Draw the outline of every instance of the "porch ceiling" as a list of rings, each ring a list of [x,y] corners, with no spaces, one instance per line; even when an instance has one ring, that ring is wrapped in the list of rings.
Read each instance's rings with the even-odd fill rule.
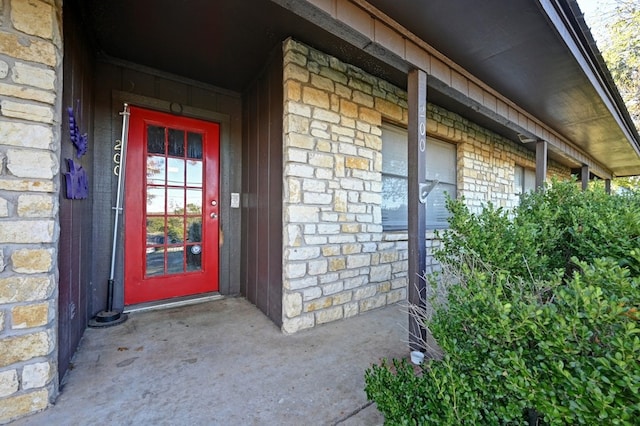
[[[153,68],[241,93],[253,80],[264,66],[270,54],[282,41],[291,36],[301,41],[375,73],[380,76],[398,84],[406,85],[406,76],[400,71],[372,58],[366,53],[342,41],[338,38],[269,0],[108,0],[75,0],[80,2],[99,51],[109,56]]]
[[[574,0],[496,0],[481,2],[441,0],[368,0],[376,7],[470,72],[544,122],[619,176],[640,174],[640,138],[620,100],[607,72],[603,72],[601,60]],[[86,0],[81,3],[98,48],[107,55],[240,92],[251,82],[279,42],[291,36],[403,87],[407,86],[405,70],[400,70],[377,59],[271,1],[260,0],[137,0]],[[432,90],[430,99],[513,139],[513,133],[476,115],[473,110]],[[571,51],[563,39],[566,35],[579,41],[577,50]],[[550,19],[549,8],[558,12],[559,20]],[[567,30],[566,22],[579,29],[576,35]],[[587,59],[581,65],[575,58],[576,53]]]

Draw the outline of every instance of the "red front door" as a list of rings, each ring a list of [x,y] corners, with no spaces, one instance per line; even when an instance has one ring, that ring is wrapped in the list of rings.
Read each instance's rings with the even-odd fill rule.
[[[125,305],[190,295],[218,290],[219,222],[219,128],[218,124],[132,107],[125,167]]]

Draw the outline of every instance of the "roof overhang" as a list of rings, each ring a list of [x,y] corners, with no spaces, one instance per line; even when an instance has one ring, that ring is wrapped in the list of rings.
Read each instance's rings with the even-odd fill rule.
[[[167,1],[86,0],[81,4],[99,49],[106,55],[239,92],[247,87],[281,41],[291,36],[402,87],[406,87],[406,72],[417,65],[371,38],[357,24],[338,20],[332,11],[348,7],[364,9],[371,17],[388,19],[403,38],[415,38],[464,74],[481,81],[492,94],[548,128],[539,134],[484,108],[475,100],[433,76],[429,80],[429,99],[517,142],[520,138],[536,140],[549,134],[562,142],[562,147],[551,151],[550,157],[572,167],[591,164],[601,177],[640,175],[640,138],[599,54],[575,0],[513,0],[474,2],[459,0],[221,0],[214,2],[202,0]]]
[[[605,65],[575,0],[518,0],[475,2],[440,0],[419,1],[411,0],[370,0],[369,2],[475,76],[549,126],[577,147],[618,176],[635,175],[640,174],[640,138]]]

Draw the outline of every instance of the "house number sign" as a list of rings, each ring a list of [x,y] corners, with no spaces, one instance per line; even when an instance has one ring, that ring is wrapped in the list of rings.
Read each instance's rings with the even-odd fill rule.
[[[120,140],[116,140],[115,142],[114,149],[113,162],[114,164],[113,169],[113,173],[115,176],[119,176],[120,172],[121,163],[122,145],[122,141]]]
[[[419,148],[420,152],[425,152],[426,148],[426,106],[421,103],[419,113]]]

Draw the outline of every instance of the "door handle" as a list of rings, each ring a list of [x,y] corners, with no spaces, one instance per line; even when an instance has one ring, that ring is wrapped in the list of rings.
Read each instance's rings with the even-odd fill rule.
[[[212,219],[216,219],[218,217],[217,213],[213,212],[211,214],[210,212],[210,216]]]

